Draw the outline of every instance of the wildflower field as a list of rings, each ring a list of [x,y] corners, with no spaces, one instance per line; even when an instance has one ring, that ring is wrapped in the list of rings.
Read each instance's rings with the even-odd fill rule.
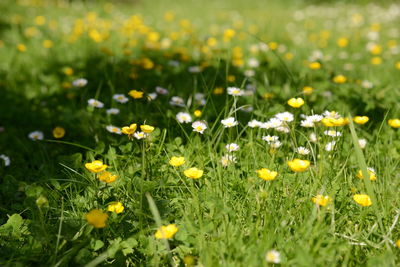
[[[247,1],[241,0],[161,1],[0,0],[0,266],[314,266],[400,266],[400,3],[393,1]]]

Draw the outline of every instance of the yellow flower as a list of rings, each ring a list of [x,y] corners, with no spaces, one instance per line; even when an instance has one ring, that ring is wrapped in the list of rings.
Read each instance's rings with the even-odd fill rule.
[[[184,175],[189,178],[195,179],[199,179],[203,174],[203,170],[198,169],[195,167],[191,167],[193,168],[190,168],[184,171]]]
[[[349,41],[347,38],[343,37],[341,39],[340,37],[337,41],[337,45],[340,47],[346,47],[348,45]]]
[[[108,205],[108,209],[107,210],[111,212],[114,212],[118,214],[123,212],[124,211],[124,207],[122,203],[120,202],[112,202]]]
[[[200,117],[202,115],[202,111],[200,110],[195,110],[194,113],[195,118],[196,117]]]
[[[382,62],[382,58],[380,57],[372,57],[371,60],[371,64],[376,65],[380,65]]]
[[[137,128],[137,124],[132,124],[129,126],[122,127],[121,131],[122,133],[128,135],[130,139],[131,138],[135,132]]]
[[[320,206],[324,206],[325,207],[331,200],[332,199],[328,196],[318,195],[317,196],[312,198],[312,201],[316,204]]]
[[[111,183],[115,181],[118,177],[118,176],[107,171],[104,172],[98,176],[98,179],[103,182],[107,183]]]
[[[307,160],[295,159],[291,161],[288,161],[288,165],[291,170],[295,172],[302,172],[306,171],[309,167],[310,165],[310,161]]]
[[[343,75],[338,75],[333,78],[333,82],[337,83],[338,84],[342,84],[346,82],[347,80],[347,78]]]
[[[400,128],[400,119],[396,118],[394,119],[390,119],[388,120],[388,124],[393,128]]]
[[[141,125],[140,128],[144,133],[149,133],[153,132],[155,128],[153,126],[147,125]]]
[[[178,230],[177,226],[174,224],[170,224],[166,226],[162,226],[156,231],[155,236],[158,239],[169,239],[174,237],[174,236]]]
[[[372,202],[369,196],[365,194],[356,194],[353,196],[353,200],[358,204],[365,207],[367,206],[371,206],[372,204]]]
[[[309,86],[305,86],[304,88],[303,86],[303,93],[306,95],[311,95],[314,89],[313,88]]]
[[[86,163],[85,166],[88,170],[94,173],[98,173],[103,171],[109,166],[101,162],[103,161],[95,160],[90,163]]]
[[[42,46],[45,48],[49,48],[53,47],[54,44],[53,41],[49,40],[45,40],[42,42]]]
[[[400,239],[396,241],[396,245],[399,249],[400,248]]]
[[[104,213],[103,211],[98,209],[93,209],[95,210],[92,210],[85,215],[87,222],[92,225],[96,228],[103,228],[106,226],[106,222],[108,218],[108,214]]]
[[[321,121],[323,125],[327,127],[342,126],[347,125],[349,123],[349,119],[347,118],[337,118],[339,119],[333,118],[323,118]]]
[[[368,122],[369,121],[369,117],[365,116],[355,116],[353,119],[353,120],[355,123],[363,125],[364,124]]]
[[[55,139],[56,138],[58,139],[64,137],[65,133],[65,129],[61,127],[55,127],[52,132]]]
[[[139,99],[143,97],[144,92],[135,90],[130,90],[128,94],[133,98],[135,99]]]
[[[372,182],[373,181],[377,180],[376,174],[374,170],[372,168],[368,168],[367,170],[368,172],[369,178]],[[357,178],[362,179],[364,178],[362,171],[363,170],[359,170],[356,175]]]
[[[269,42],[268,45],[269,48],[274,51],[275,50],[278,48],[278,43],[274,42]]]
[[[213,90],[213,94],[218,95],[223,94],[224,90],[222,87],[217,87]]]
[[[185,158],[183,157],[178,157],[174,156],[170,159],[169,164],[172,166],[177,167],[183,165],[185,162]]]
[[[294,108],[298,108],[302,106],[303,104],[304,106],[304,100],[301,98],[292,98],[287,101],[288,105]]]
[[[313,70],[317,70],[321,68],[321,64],[318,62],[313,62],[309,63],[309,68]]]
[[[69,76],[73,75],[74,71],[71,67],[64,67],[62,70],[62,71],[65,75]]]
[[[258,170],[257,171],[258,177],[267,181],[274,180],[276,177],[278,173],[276,171],[272,171],[266,168],[262,168]]]
[[[237,33],[232,29],[226,29],[223,34],[223,40],[226,42],[230,41],[235,35]]]
[[[25,45],[23,44],[18,44],[16,47],[19,52],[25,52],[27,50]]]

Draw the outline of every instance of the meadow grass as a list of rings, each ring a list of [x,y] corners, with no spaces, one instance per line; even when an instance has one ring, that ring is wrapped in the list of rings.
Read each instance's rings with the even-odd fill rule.
[[[399,39],[400,5],[387,1],[378,5],[365,1],[347,2],[291,1],[213,1],[120,1],[85,1],[5,0],[0,3],[0,128],[0,195],[0,264],[7,266],[270,266],[398,266],[400,253],[399,208],[400,117],[399,102],[400,48]]]

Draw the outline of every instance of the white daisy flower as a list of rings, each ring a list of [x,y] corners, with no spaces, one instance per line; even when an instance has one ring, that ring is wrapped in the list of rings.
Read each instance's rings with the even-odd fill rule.
[[[120,113],[120,110],[117,108],[109,108],[111,109],[107,109],[106,112],[108,114],[112,115],[116,115]]]
[[[266,135],[268,136],[263,136],[262,139],[263,140],[269,143],[278,141],[279,139],[279,137],[278,136],[274,136]]]
[[[235,143],[229,143],[231,144],[227,144],[225,147],[228,151],[229,152],[233,152],[238,151],[240,147]]]
[[[170,101],[170,103],[169,101],[170,105],[174,106],[185,107],[184,99],[178,96],[173,96]]]
[[[170,94],[168,93],[170,92],[166,89],[162,87],[158,86],[157,85],[156,90],[157,94],[164,95]]]
[[[270,142],[270,147],[275,149],[279,148],[282,144],[280,141],[276,141],[271,143]]]
[[[329,136],[332,137],[340,137],[342,135],[341,132],[340,132],[333,130],[328,130],[324,131],[324,134]]]
[[[176,115],[176,119],[177,119],[179,123],[188,123],[192,122],[192,119],[190,114],[185,112],[180,112]]]
[[[248,126],[251,128],[255,128],[260,127],[261,123],[261,122],[254,119],[248,122]]]
[[[203,69],[199,66],[190,66],[188,69],[189,72],[192,73],[200,73],[202,70]]]
[[[294,117],[292,113],[288,112],[281,112],[283,113],[279,113],[274,116],[283,122],[290,122],[294,120]]]
[[[363,80],[361,84],[362,87],[366,89],[370,89],[373,88],[373,83],[367,80]]]
[[[312,121],[313,123],[320,122],[324,117],[320,115],[316,114],[314,115],[306,116],[306,120]]]
[[[83,87],[87,85],[88,81],[86,79],[82,78],[78,79],[77,79],[72,82],[72,85],[75,87]]]
[[[271,118],[267,123],[267,129],[270,128],[277,128],[281,126],[282,126],[282,120],[281,120],[277,118]]]
[[[231,117],[221,120],[221,122],[224,126],[226,128],[234,127],[234,126],[238,125],[238,123],[235,119],[234,117]]]
[[[280,253],[278,251],[274,250],[271,250],[266,253],[266,261],[270,263],[272,263],[279,264],[281,261],[280,257]]]
[[[317,143],[318,139],[317,140],[317,135],[315,133],[311,133],[309,136],[309,140],[314,143]]]
[[[203,134],[204,130],[207,129],[207,125],[204,122],[200,121],[196,121],[192,123],[192,125],[193,131],[198,132],[202,134]]]
[[[296,149],[296,150],[298,154],[303,155],[308,155],[310,152],[310,150],[304,147],[301,146]]]
[[[281,126],[274,129],[278,131],[280,132],[287,133],[291,132],[290,131],[290,128],[286,126]]]
[[[314,127],[315,126],[314,122],[311,121],[311,120],[305,119],[307,120],[303,120],[300,122],[300,126],[308,128]]]
[[[121,103],[125,103],[129,101],[129,99],[123,94],[115,94],[114,96],[113,94],[113,99],[118,102]]]
[[[141,132],[135,132],[133,135],[135,138],[139,140],[142,139],[146,138],[148,135],[147,133]]]
[[[44,136],[43,132],[39,131],[36,131],[29,133],[28,137],[32,140],[36,141],[37,140],[43,140]]]
[[[1,154],[0,157],[2,160],[3,158],[4,164],[6,167],[10,165],[11,162],[9,157],[3,154]]]
[[[244,91],[239,88],[235,87],[229,87],[227,88],[227,92],[229,95],[236,96],[242,96],[244,93]]]
[[[102,102],[95,99],[89,99],[88,101],[88,105],[95,108],[103,108],[104,106],[104,104]]]
[[[260,64],[258,60],[254,58],[250,58],[247,63],[249,67],[254,68],[258,68]]]
[[[327,151],[331,151],[335,148],[336,142],[334,141],[327,143],[325,147],[326,152]]]
[[[236,162],[236,157],[233,155],[232,155],[226,154],[228,155],[224,155],[221,159],[221,164],[224,166],[222,167],[226,167],[232,163],[236,163],[237,161]]]
[[[107,131],[109,131],[111,133],[119,134],[120,136],[121,132],[121,129],[117,127],[112,125],[107,125],[109,126],[106,126]]]
[[[326,118],[332,118],[337,119],[341,117],[339,113],[335,111],[326,111],[328,110],[324,111],[323,116]]]
[[[148,96],[149,100],[155,100],[157,97],[157,93],[155,92],[151,92],[153,93],[149,93]]]
[[[359,139],[358,142],[362,150],[363,149],[366,147],[367,143],[366,139]]]

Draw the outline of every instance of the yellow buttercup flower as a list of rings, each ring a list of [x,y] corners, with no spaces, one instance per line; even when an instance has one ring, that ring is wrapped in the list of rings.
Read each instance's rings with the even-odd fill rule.
[[[375,170],[371,168],[368,168],[367,170],[368,172],[369,178],[372,182],[373,181],[377,180],[377,178]],[[362,171],[363,170],[359,170],[356,175],[357,178],[362,179],[364,178]]]
[[[343,75],[338,75],[333,78],[333,82],[337,83],[338,84],[342,84],[346,82],[347,80],[347,78]]]
[[[86,163],[85,166],[88,170],[94,173],[98,173],[103,171],[109,166],[107,165],[102,163],[104,162],[97,160],[95,160],[90,163]]]
[[[399,249],[400,248],[400,239],[396,241],[396,245]]]
[[[303,99],[301,98],[292,98],[290,99],[289,99],[287,103],[288,103],[288,105],[294,108],[298,108],[302,106],[305,103]]]
[[[156,231],[155,236],[158,239],[168,239],[173,238],[176,233],[177,233],[178,229],[176,225],[174,224],[170,224],[166,226],[162,226]]]
[[[194,116],[197,117],[201,117],[202,113],[202,111],[200,110],[195,110],[194,112]]]
[[[311,95],[314,89],[312,88],[314,87],[307,86],[303,87],[303,90],[302,90],[305,95]]]
[[[323,118],[321,121],[323,125],[328,127],[341,126],[347,125],[349,123],[349,119],[347,118],[337,118],[339,119],[333,118]]]
[[[185,162],[185,158],[183,157],[178,157],[174,156],[170,159],[169,164],[172,166],[177,167],[183,165]]]
[[[400,119],[396,118],[394,119],[390,119],[388,120],[388,124],[393,128],[400,128]]]
[[[111,212],[114,212],[118,214],[123,212],[124,211],[124,207],[122,203],[120,202],[112,202],[108,205],[108,209],[107,210]]]
[[[184,171],[184,175],[189,178],[195,179],[199,179],[203,174],[203,170],[201,170],[195,167],[191,167],[193,168],[190,168]]]
[[[369,121],[369,117],[365,116],[355,116],[353,119],[353,120],[355,123],[363,125],[364,124],[368,122]]]
[[[135,99],[139,99],[143,97],[144,92],[135,90],[130,90],[128,94],[133,98]]]
[[[141,125],[140,128],[144,133],[150,133],[154,131],[155,127],[148,125]]]
[[[332,199],[328,196],[318,195],[317,196],[312,198],[312,200],[316,205],[323,206],[325,207],[331,200]]]
[[[339,38],[337,41],[337,45],[340,47],[346,47],[348,45],[349,41],[347,38],[343,37]]]
[[[365,194],[357,194],[353,196],[353,200],[358,204],[365,207],[367,206],[371,206],[372,204],[372,202],[369,196]]]
[[[262,168],[258,170],[257,171],[258,177],[267,181],[274,180],[276,177],[278,173],[276,171],[272,171],[266,168]]]
[[[309,68],[313,70],[317,70],[321,68],[321,64],[318,62],[313,62],[309,63]]]
[[[296,159],[291,160],[293,161],[288,161],[288,165],[291,170],[295,172],[302,172],[306,171],[309,167],[310,165],[310,161],[306,160]]]
[[[61,127],[55,127],[52,132],[54,137],[55,138],[59,139],[63,137],[64,137],[65,133],[65,129]]]
[[[133,138],[132,137],[135,132],[137,128],[137,124],[132,124],[129,126],[122,127],[121,132],[124,134],[128,135],[129,138]]]
[[[106,171],[104,172],[98,176],[98,179],[103,182],[107,183],[111,183],[115,181],[119,177],[116,175],[111,173],[111,172]]]
[[[17,47],[16,47],[19,52],[25,52],[27,49],[25,45],[23,44],[18,44]]]
[[[62,71],[65,75],[69,76],[73,75],[74,71],[71,67],[64,67],[62,70]]]
[[[103,228],[106,226],[106,222],[108,218],[108,214],[99,209],[95,209],[93,210],[92,210],[85,215],[85,217],[88,223],[92,225],[96,228]]]
[[[217,87],[213,90],[213,94],[218,95],[223,94],[224,90],[222,87]]]
[[[54,44],[53,41],[49,40],[45,40],[42,42],[42,46],[45,48],[49,48],[53,47]]]

